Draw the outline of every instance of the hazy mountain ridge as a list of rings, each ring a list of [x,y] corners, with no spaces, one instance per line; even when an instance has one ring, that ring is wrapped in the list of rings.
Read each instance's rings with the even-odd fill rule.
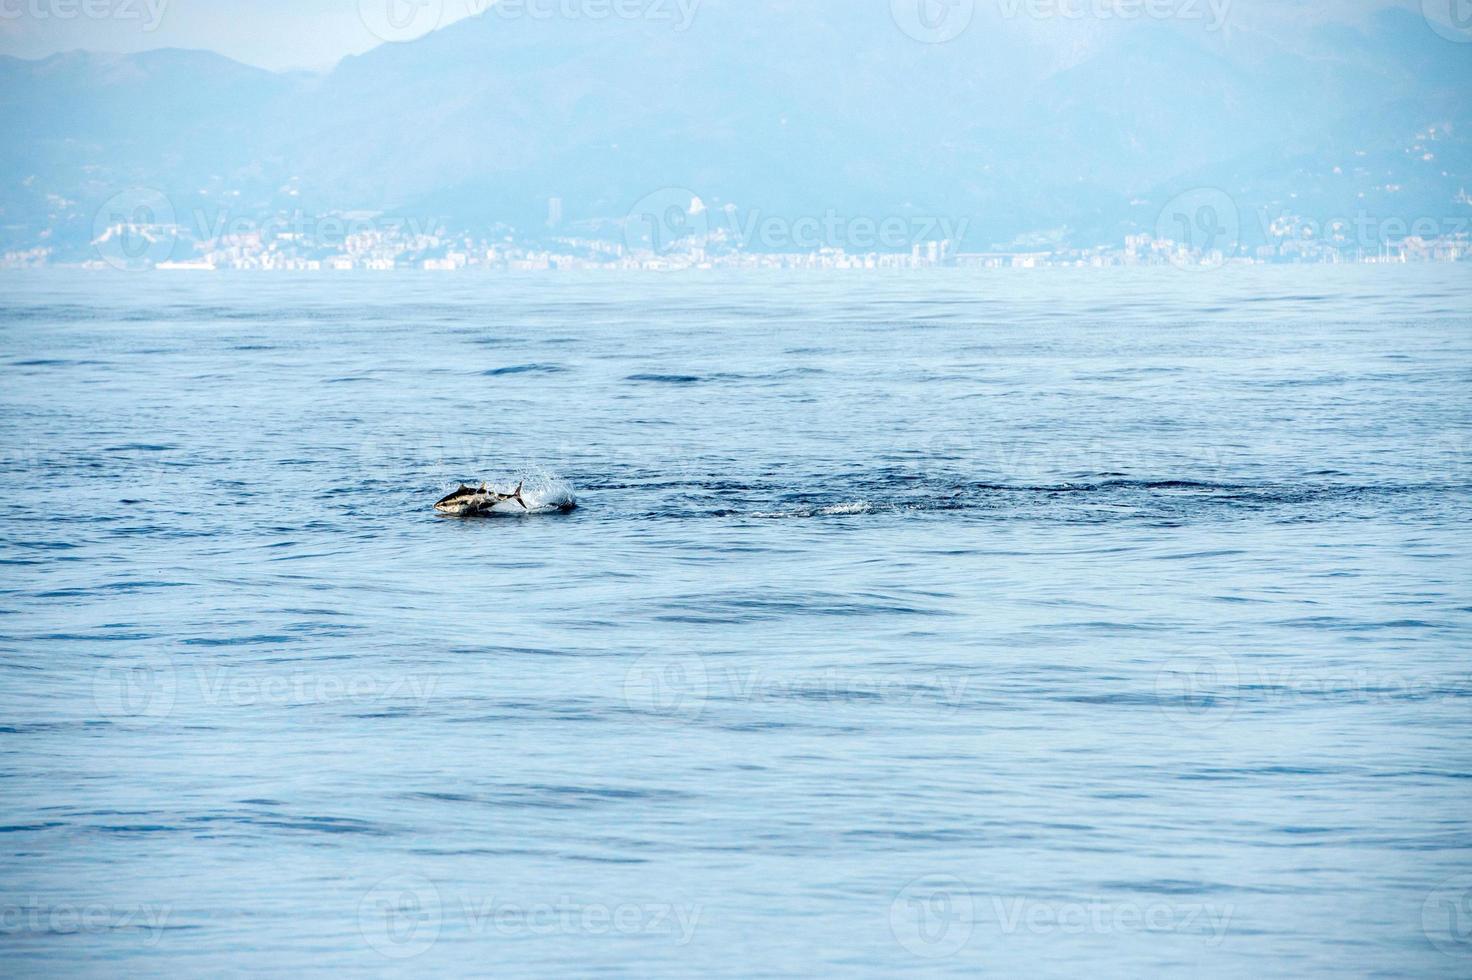
[[[1221,186],[1247,215],[1303,207],[1328,218],[1365,209],[1444,219],[1468,209],[1456,200],[1472,169],[1472,119],[1462,96],[1472,78],[1472,46],[1448,44],[1405,10],[1382,11],[1360,29],[1334,24],[1296,30],[1209,32],[1197,23],[1065,24],[1051,47],[1035,22],[980,21],[951,44],[921,45],[894,28],[884,7],[709,0],[688,32],[651,20],[508,20],[493,13],[462,21],[414,43],[379,47],[322,75],[270,73],[206,52],[167,50],[131,56],[72,53],[34,62],[0,58],[0,124],[15,136],[0,152],[4,247],[89,239],[96,207],[123,188],[139,184],[164,191],[180,212],[262,219],[283,211],[374,210],[469,227],[508,223],[527,236],[542,233],[549,198],[561,199],[568,229],[608,235],[638,199],[665,186],[689,187],[713,207],[766,215],[949,216],[971,221],[970,248],[1060,232],[1081,245],[1153,228],[1161,203],[1191,186]],[[1411,151],[1430,125],[1438,127],[1432,150]]]

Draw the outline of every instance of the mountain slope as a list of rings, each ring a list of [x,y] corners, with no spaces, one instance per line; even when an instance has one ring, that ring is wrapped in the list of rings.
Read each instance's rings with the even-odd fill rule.
[[[534,235],[553,196],[562,200],[570,227],[605,232],[643,196],[666,186],[690,187],[710,205],[748,215],[951,216],[971,221],[973,246],[1062,233],[1081,245],[1152,227],[1160,203],[1192,185],[1222,186],[1246,213],[1301,207],[1338,215],[1365,206],[1438,217],[1451,212],[1469,175],[1467,85],[1472,76],[1470,46],[1446,43],[1405,10],[1385,10],[1358,27],[1257,17],[1224,33],[1177,21],[1047,23],[985,15],[950,44],[920,45],[894,27],[885,4],[855,6],[840,0],[707,0],[688,32],[655,20],[506,19],[493,11],[452,25],[413,44],[385,45],[319,76],[265,73],[203,52],[161,51],[130,57],[73,53],[34,63],[0,58],[0,124],[16,136],[0,150],[4,245],[23,244],[49,229],[61,240],[90,230],[92,210],[120,188],[139,184],[165,191],[180,212],[258,219],[284,211],[385,210],[477,229],[501,221]]]

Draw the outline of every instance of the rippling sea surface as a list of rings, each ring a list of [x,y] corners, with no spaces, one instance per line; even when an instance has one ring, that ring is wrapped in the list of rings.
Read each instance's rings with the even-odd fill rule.
[[[7,273],[0,291],[0,570],[0,960],[7,975],[216,975],[229,971],[761,977],[795,975],[1472,975],[1472,456],[1472,277],[1465,266],[921,275],[546,277]],[[545,503],[576,495],[571,513],[468,520],[436,516],[432,502],[462,481],[512,486]]]

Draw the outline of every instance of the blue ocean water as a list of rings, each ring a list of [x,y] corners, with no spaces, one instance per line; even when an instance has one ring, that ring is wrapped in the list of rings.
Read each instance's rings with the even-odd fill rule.
[[[0,831],[0,959],[7,975],[214,975],[233,972],[628,976],[953,975],[1472,975],[1472,531],[1472,277],[1460,266],[874,275],[366,276],[8,273],[0,290]],[[460,521],[435,515],[432,502],[460,482],[522,480],[539,501],[577,500],[571,513]]]

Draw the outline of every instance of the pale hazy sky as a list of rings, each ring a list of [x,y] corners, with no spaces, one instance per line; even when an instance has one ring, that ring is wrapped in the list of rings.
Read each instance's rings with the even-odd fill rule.
[[[360,12],[360,0],[0,0],[0,52],[30,59],[65,50],[136,51],[164,47],[201,48],[220,52],[240,61],[274,69],[329,66],[349,54],[360,53],[383,42],[368,29]],[[440,23],[449,23],[485,6],[492,0],[418,0],[441,8]],[[392,0],[408,6],[416,0]],[[90,5],[95,17],[82,14]],[[361,0],[370,10],[375,0]],[[380,8],[391,0],[376,0]]]
[[[273,69],[329,67],[346,55],[360,53],[383,42],[365,25],[365,18],[384,17],[384,9],[393,3],[401,15],[419,5],[444,25],[484,9],[496,0],[0,0],[0,52],[31,59],[71,49],[130,52],[165,47],[201,48],[216,51],[243,62]],[[1397,5],[1419,7],[1422,0],[1230,0],[1234,16],[1273,11],[1275,15],[1307,12],[1324,17],[1358,18],[1369,8]],[[1001,0],[923,0],[932,3],[976,3],[978,7],[995,7]],[[891,0],[844,0],[850,3],[888,4]],[[553,5],[577,0],[538,0]],[[1449,3],[1457,0],[1423,0],[1428,3]],[[1071,0],[1076,3],[1098,3],[1102,0]]]

